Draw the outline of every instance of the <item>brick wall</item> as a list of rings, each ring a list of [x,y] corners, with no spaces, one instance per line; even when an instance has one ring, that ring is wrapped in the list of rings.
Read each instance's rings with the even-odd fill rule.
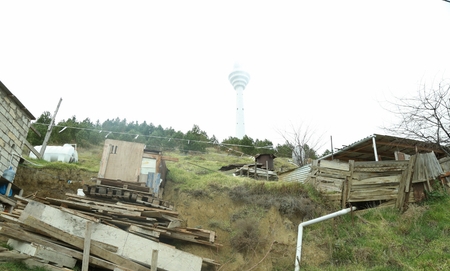
[[[10,160],[13,168],[16,172],[19,161],[19,155],[22,155],[22,151],[24,148],[24,141],[26,138],[31,124],[31,120],[28,114],[22,109],[22,105],[17,103],[17,99],[13,98],[9,91],[4,89],[0,85],[0,175],[10,166]]]

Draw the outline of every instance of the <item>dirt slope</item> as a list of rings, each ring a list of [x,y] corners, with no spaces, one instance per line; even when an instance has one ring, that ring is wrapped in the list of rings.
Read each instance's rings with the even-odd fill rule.
[[[64,198],[66,193],[76,193],[78,188],[82,188],[83,182],[89,181],[92,177],[96,177],[96,173],[91,172],[78,169],[54,169],[34,167],[22,165],[18,168],[14,181],[15,184],[24,190],[23,196],[37,195],[35,196],[42,197]]]
[[[284,215],[279,212],[279,206],[275,206],[263,208],[256,205],[234,200],[230,197],[230,191],[226,189],[209,190],[207,194],[203,193],[179,192],[174,183],[168,181],[164,193],[164,199],[173,202],[177,211],[187,227],[200,228],[216,231],[217,237],[216,242],[223,245],[218,249],[211,247],[181,242],[171,243],[177,248],[221,263],[221,267],[205,266],[203,270],[224,270],[228,271],[247,270],[263,271],[284,270],[293,270],[297,235],[297,226],[304,218],[299,214]],[[15,184],[24,189],[24,196],[35,195],[39,197],[44,197],[64,198],[66,193],[76,193],[77,189],[82,187],[83,182],[89,182],[96,173],[75,169],[45,169],[20,166],[15,179]],[[318,265],[328,259],[323,247],[317,246],[311,241],[307,249],[303,250],[303,261],[311,264]]]
[[[285,270],[293,270],[297,238],[297,227],[303,218],[298,215],[281,215],[276,205],[267,209],[251,204],[245,204],[241,202],[232,200],[227,190],[208,191],[208,195],[200,194],[200,196],[190,193],[173,190],[173,184],[169,181],[166,186],[165,199],[175,202],[176,209],[188,227],[194,227],[213,230],[217,232],[217,242],[223,245],[218,249],[212,249],[208,247],[178,244],[181,249],[203,257],[213,259],[221,263],[220,270],[234,271],[243,270],[258,270],[262,271]],[[322,249],[316,246],[311,242],[310,246],[303,253],[303,261],[317,265],[327,260],[327,256]],[[239,250],[239,245],[244,248]]]

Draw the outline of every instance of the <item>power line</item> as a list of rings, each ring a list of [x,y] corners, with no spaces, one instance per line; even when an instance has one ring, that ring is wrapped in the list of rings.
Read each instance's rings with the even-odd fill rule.
[[[127,135],[134,136],[135,140],[140,136],[147,138],[165,139],[169,141],[173,140],[184,141],[189,143],[187,144],[193,143],[197,143],[208,144],[226,147],[243,147],[250,148],[250,147],[258,149],[273,149],[273,146],[266,146],[262,147],[246,145],[235,144],[227,143],[221,143],[215,142],[189,139],[170,137],[164,136],[144,135],[136,133],[120,132],[98,129],[82,127],[76,127],[64,125],[54,125],[54,127],[62,128],[59,130],[60,133],[67,129],[72,129],[89,131],[101,133],[106,133],[105,139],[112,134]],[[34,125],[39,125],[48,126],[51,124],[41,123],[35,122]],[[231,150],[233,149],[227,148]],[[244,153],[241,154],[244,155]]]

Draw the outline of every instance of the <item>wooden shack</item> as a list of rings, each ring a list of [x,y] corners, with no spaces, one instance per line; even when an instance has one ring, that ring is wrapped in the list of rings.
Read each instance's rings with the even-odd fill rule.
[[[274,159],[277,157],[273,154],[257,154],[255,157],[255,161],[257,164],[261,164],[261,168],[268,170],[274,170]]]
[[[100,168],[98,174],[98,178],[104,179],[119,180],[129,182],[138,182],[153,188],[155,193],[157,194],[160,187],[164,187],[164,183],[168,170],[165,161],[177,161],[177,159],[163,156],[161,151],[147,149],[145,144],[139,143],[109,139],[105,140],[105,141]]]
[[[439,145],[408,139],[385,135],[374,134],[350,145],[346,146],[334,153],[314,161],[310,173],[305,182],[313,184],[322,195],[330,200],[340,202],[343,208],[352,205],[391,204],[400,209],[405,209],[408,203],[421,201],[426,197],[426,193],[433,191],[436,180],[448,188],[449,175],[448,168],[441,165],[448,163],[449,159],[445,159],[446,156]]]
[[[372,161],[354,161],[342,162],[323,160],[315,160],[309,177],[307,178],[306,182],[312,184],[325,197],[332,201],[336,201],[340,202],[343,208],[350,205],[367,205],[377,203],[377,204],[394,205],[400,209],[405,209],[408,203],[423,201],[427,192],[432,192],[436,181],[448,187],[448,182],[444,171],[434,153],[429,153],[419,153],[410,157],[410,160]]]

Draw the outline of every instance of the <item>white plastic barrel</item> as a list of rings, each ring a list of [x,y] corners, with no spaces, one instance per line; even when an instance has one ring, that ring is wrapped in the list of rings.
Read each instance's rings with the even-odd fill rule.
[[[78,162],[78,154],[74,147],[70,144],[65,144],[62,146],[47,146],[44,153],[43,158],[45,160],[51,162],[55,162],[57,161],[67,163],[74,163]],[[40,152],[42,146],[36,146],[34,147],[37,152]],[[31,153],[30,151],[30,158],[34,158],[35,159],[37,158],[32,151]]]

